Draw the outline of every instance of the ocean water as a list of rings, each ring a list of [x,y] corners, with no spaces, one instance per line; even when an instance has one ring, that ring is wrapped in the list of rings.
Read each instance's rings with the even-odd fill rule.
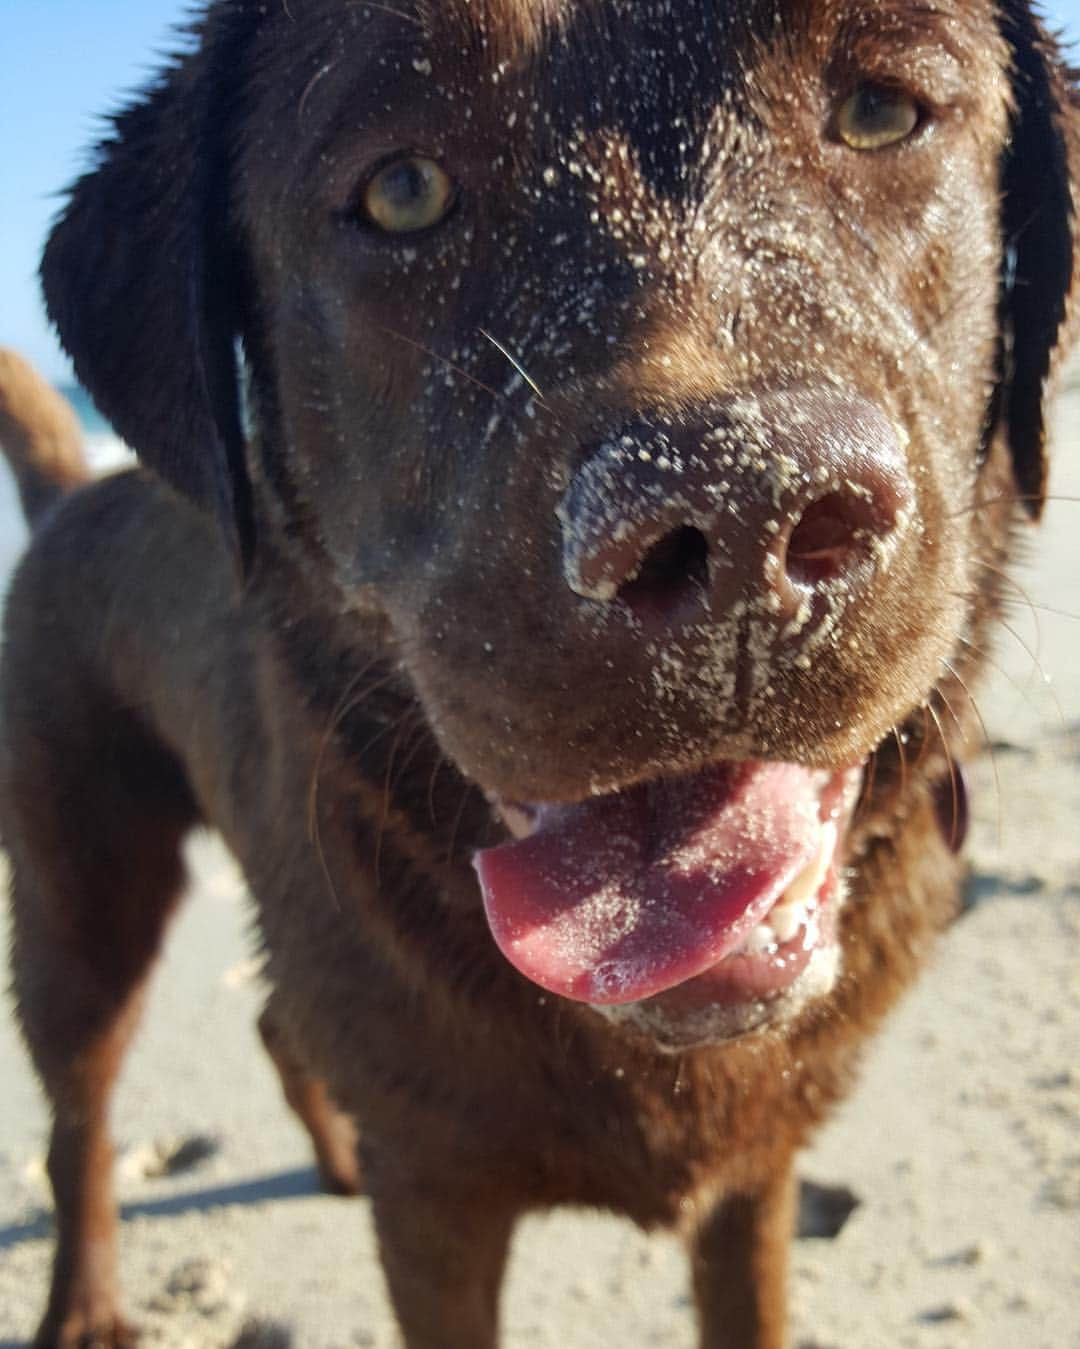
[[[98,473],[111,472],[134,461],[131,453],[94,405],[86,391],[75,385],[57,385],[58,390],[69,400],[83,427],[85,452],[91,467]],[[27,543],[27,531],[13,480],[5,468],[0,471],[0,594],[6,594],[11,574]]]
[[[77,384],[61,384],[56,386],[58,390],[67,400],[75,411],[87,434],[100,435],[111,434],[111,427],[98,410],[87,391]]]
[[[102,472],[125,466],[134,461],[134,457],[99,411],[88,394],[80,385],[57,385],[58,390],[69,402],[78,416],[83,428],[87,458],[95,470]]]

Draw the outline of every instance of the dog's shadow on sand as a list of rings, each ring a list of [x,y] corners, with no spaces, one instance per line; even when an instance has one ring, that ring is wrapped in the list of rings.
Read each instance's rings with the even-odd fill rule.
[[[282,1171],[241,1182],[216,1186],[123,1204],[119,1210],[123,1221],[140,1217],[169,1218],[192,1212],[206,1212],[216,1209],[306,1198],[324,1194],[316,1170],[304,1167]],[[52,1211],[43,1209],[22,1221],[0,1227],[0,1253],[25,1242],[50,1237],[53,1231]],[[0,1339],[0,1349],[12,1349],[12,1345]]]
[[[207,1212],[215,1209],[283,1201],[326,1195],[316,1171],[309,1168],[295,1168],[237,1183],[205,1188],[121,1205],[120,1214],[123,1221],[140,1217],[161,1218],[177,1217],[192,1212]],[[860,1203],[860,1199],[844,1186],[824,1186],[805,1179],[800,1184],[797,1233],[800,1238],[835,1238]],[[0,1253],[25,1242],[50,1237],[53,1231],[52,1211],[42,1209],[23,1221],[0,1227]],[[12,1344],[0,1340],[0,1349],[12,1349]]]

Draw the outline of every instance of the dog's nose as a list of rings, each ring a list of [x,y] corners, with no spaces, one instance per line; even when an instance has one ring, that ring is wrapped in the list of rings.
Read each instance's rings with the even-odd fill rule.
[[[785,624],[798,616],[814,592],[827,585],[852,593],[886,561],[891,543],[910,519],[914,492],[905,465],[901,433],[880,409],[851,392],[797,388],[694,407],[690,413],[640,416],[599,445],[577,471],[558,509],[563,535],[563,570],[569,587],[586,599],[627,605],[637,616],[669,623],[691,615],[705,599],[715,618],[747,604]]]

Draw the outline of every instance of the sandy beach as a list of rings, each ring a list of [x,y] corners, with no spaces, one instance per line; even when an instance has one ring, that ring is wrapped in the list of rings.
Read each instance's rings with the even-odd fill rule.
[[[793,1344],[802,1349],[1069,1349],[1080,1344],[1080,664],[1080,385],[1058,407],[1054,475],[1052,501],[1021,583],[1014,614],[994,656],[1001,672],[980,695],[991,751],[973,772],[970,904],[919,984],[867,1055],[861,1086],[802,1160],[801,1174],[812,1186],[807,1215],[825,1235],[801,1236],[792,1259]],[[151,1345],[177,1349],[294,1344],[302,1349],[396,1344],[365,1201],[328,1199],[318,1192],[305,1139],[285,1108],[253,1028],[262,993],[247,939],[248,912],[242,882],[213,838],[193,841],[194,891],[175,928],[115,1105],[119,1194],[124,1214],[122,1263],[128,1308]],[[686,1273],[678,1245],[601,1215],[561,1212],[525,1223],[516,1240],[504,1308],[505,1343],[512,1349],[689,1348],[695,1342]],[[25,1343],[44,1303],[51,1246],[51,1208],[42,1168],[47,1116],[10,1016],[4,1011],[0,1033],[0,1349]],[[6,480],[0,500],[0,566],[20,547],[14,506]]]

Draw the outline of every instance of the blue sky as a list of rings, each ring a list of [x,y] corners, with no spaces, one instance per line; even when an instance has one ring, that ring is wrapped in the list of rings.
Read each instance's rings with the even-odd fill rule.
[[[191,8],[184,0],[3,0],[3,39],[6,56],[0,87],[0,125],[4,130],[0,174],[0,345],[16,346],[53,379],[66,378],[67,366],[48,328],[40,306],[35,273],[44,234],[57,205],[56,193],[83,167],[87,147],[99,136],[98,116],[116,105],[119,96],[145,82],[160,53],[171,46],[170,30]],[[1043,7],[1052,22],[1064,27],[1071,38],[1080,39],[1080,0],[1052,0]]]

